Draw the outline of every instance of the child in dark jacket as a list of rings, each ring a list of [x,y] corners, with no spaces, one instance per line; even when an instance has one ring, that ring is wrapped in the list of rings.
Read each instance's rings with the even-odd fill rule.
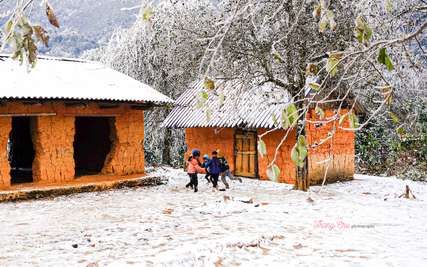
[[[218,155],[217,151],[213,151],[212,153],[212,157],[206,165],[206,169],[207,167],[211,176],[211,179],[213,186],[214,189],[217,189],[218,181],[219,176],[221,172],[221,165],[219,160],[217,156]]]
[[[226,179],[227,175],[231,180],[237,180],[241,182],[239,183],[242,183],[242,179],[239,177],[235,177],[231,174],[230,169],[228,162],[223,155],[220,154],[218,158],[220,162],[221,167],[221,171],[220,176],[222,181],[226,187],[226,189],[229,189],[229,185]]]

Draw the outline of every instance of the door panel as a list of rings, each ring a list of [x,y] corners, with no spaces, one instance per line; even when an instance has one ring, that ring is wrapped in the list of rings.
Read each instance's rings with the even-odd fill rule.
[[[257,177],[257,154],[256,133],[249,131],[237,131],[235,135],[235,175],[239,176],[250,177]]]

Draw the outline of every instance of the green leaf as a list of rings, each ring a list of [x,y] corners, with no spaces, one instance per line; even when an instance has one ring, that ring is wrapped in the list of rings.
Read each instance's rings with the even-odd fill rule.
[[[208,100],[209,95],[208,94],[206,91],[202,91],[201,93],[201,97],[205,100]]]
[[[291,103],[287,105],[287,106],[282,112],[282,127],[285,129],[292,127],[293,127],[296,125],[298,118],[298,112],[296,107],[295,104]]]
[[[215,89],[215,83],[212,79],[206,78],[204,82],[204,86],[206,89],[213,90]]]
[[[335,76],[338,71],[337,65],[339,61],[336,57],[330,56],[329,57],[326,64],[326,70],[329,74],[330,72],[331,77]]]
[[[397,124],[399,121],[398,117],[392,112],[391,111],[389,112],[388,113],[391,119],[394,124]]]
[[[267,148],[265,142],[261,139],[259,139],[258,142],[258,151],[262,158],[263,157],[267,154]]]
[[[319,91],[321,86],[321,85],[315,82],[311,82],[310,84],[309,82],[309,87],[317,91]]]
[[[404,127],[402,126],[401,126],[396,129],[396,130],[399,135],[402,136],[406,134],[406,131]]]
[[[12,20],[8,20],[5,24],[5,35],[7,35],[11,33],[12,31],[13,24]]]
[[[273,165],[267,168],[267,177],[272,181],[277,182],[277,181],[280,176],[280,168],[275,164],[273,164]]]
[[[219,105],[221,108],[224,104],[225,100],[225,95],[222,93],[220,93],[218,97],[219,99]]]
[[[379,51],[378,58],[378,62],[386,66],[389,71],[392,71],[394,68],[390,58],[388,54],[387,53],[386,48],[381,48]]]
[[[364,34],[364,38],[366,42],[369,42],[372,36],[373,31],[372,30],[368,24],[366,23],[365,22]]]
[[[327,15],[329,27],[332,31],[335,31],[337,26],[337,24],[334,18],[335,17],[333,12],[332,10],[328,10],[327,13]]]
[[[284,129],[288,129],[290,125],[289,119],[287,113],[286,109],[285,109],[283,110],[282,111],[282,128]]]
[[[282,58],[278,52],[274,52],[276,53],[273,53],[273,58],[279,63],[283,63],[283,59]]]
[[[356,37],[359,42],[360,43],[364,43],[362,42],[368,43],[370,40],[372,36],[373,31],[369,25],[363,17],[359,15],[356,19],[355,22],[355,29],[354,29]]]
[[[327,16],[324,15],[324,17],[323,15],[319,23],[319,30],[321,33],[325,32],[326,29],[328,25],[329,20]]]
[[[279,126],[279,122],[275,112],[272,113],[272,118],[274,126],[277,128]]]
[[[301,135],[298,138],[298,140],[294,146],[291,151],[291,158],[292,160],[297,166],[302,167],[304,166],[305,162],[305,160],[308,154],[307,145],[306,141],[305,136]]]
[[[207,109],[206,112],[206,117],[207,121],[210,121],[212,116],[212,111],[209,109]]]
[[[349,121],[350,123],[350,127],[354,129],[356,129],[360,127],[359,122],[357,116],[352,112],[348,114]]]
[[[343,114],[345,115],[341,115],[339,121],[339,125],[341,125],[344,121],[347,116],[347,114]]]
[[[393,4],[392,0],[385,0],[384,6],[386,11],[388,12],[386,13],[392,13],[393,11]]]

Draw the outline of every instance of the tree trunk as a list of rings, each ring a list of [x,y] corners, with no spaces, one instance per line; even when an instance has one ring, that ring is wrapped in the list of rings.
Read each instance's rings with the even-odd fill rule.
[[[307,157],[305,160],[304,167],[298,167],[297,170],[297,176],[295,182],[294,188],[295,190],[308,191],[310,184],[308,174],[308,164]]]
[[[162,163],[165,164],[170,164],[171,162],[170,148],[171,130],[167,128],[166,127],[164,134],[164,138],[162,156]]]
[[[310,184],[308,173],[308,154],[307,156],[304,160],[304,166],[302,167],[297,166],[297,171],[294,188],[296,190],[308,191]],[[302,135],[306,136],[306,118],[307,114],[305,114],[303,120],[301,132],[301,136]],[[306,103],[302,104],[306,106]]]

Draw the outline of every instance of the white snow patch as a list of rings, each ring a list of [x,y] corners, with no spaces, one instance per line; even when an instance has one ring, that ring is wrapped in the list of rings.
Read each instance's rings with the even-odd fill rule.
[[[101,266],[121,266],[126,265],[149,266],[157,265],[194,266],[212,266],[219,261],[225,266],[235,265],[246,266],[379,266],[424,266],[427,261],[427,184],[390,178],[382,178],[357,175],[354,181],[327,185],[320,193],[320,187],[312,187],[309,193],[292,191],[290,185],[246,179],[242,183],[234,182],[231,189],[225,192],[213,192],[200,175],[200,192],[195,193],[183,187],[189,178],[180,170],[160,168],[154,172],[170,177],[170,183],[164,186],[93,193],[87,193],[45,200],[0,204],[0,266],[85,266],[90,263],[97,263]],[[418,199],[412,200],[398,198],[407,183]],[[253,204],[242,203],[241,200],[255,199]],[[163,213],[166,208],[174,209],[170,214]],[[224,196],[228,196],[233,199],[224,203]],[[308,196],[315,201],[308,201]]]

